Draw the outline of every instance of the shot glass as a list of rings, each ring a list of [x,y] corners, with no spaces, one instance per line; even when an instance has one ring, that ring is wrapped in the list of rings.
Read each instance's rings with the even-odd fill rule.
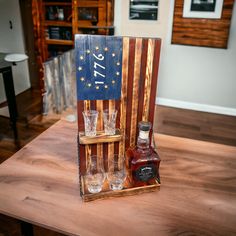
[[[107,109],[103,111],[103,120],[105,132],[106,135],[114,135],[116,130],[115,125],[116,127],[116,122],[117,110],[109,110]]]
[[[121,190],[123,189],[123,185],[126,177],[125,160],[126,159],[122,156],[117,155],[119,154],[114,154],[114,155],[108,162],[108,170],[107,177],[109,184],[109,188],[114,191],[117,190]]]
[[[91,193],[97,193],[101,191],[102,189],[105,178],[105,173],[102,160],[101,157],[94,155],[89,158],[89,160],[87,166],[85,178],[85,182],[87,186],[88,191]]]
[[[86,110],[88,111],[83,111],[82,113],[84,118],[85,132],[85,136],[96,136],[96,130],[98,115],[98,111],[94,110]]]

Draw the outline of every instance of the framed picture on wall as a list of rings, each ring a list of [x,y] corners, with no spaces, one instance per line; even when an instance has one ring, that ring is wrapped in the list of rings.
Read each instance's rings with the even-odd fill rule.
[[[132,20],[157,20],[158,18],[158,10],[159,0],[130,0],[130,6],[129,19]]]
[[[223,5],[224,0],[184,0],[184,6],[183,13],[183,17],[190,18],[202,18],[219,19],[221,18]]]

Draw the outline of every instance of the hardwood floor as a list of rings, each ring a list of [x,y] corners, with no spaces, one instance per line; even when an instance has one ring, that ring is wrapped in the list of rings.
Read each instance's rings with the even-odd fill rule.
[[[157,105],[155,113],[154,131],[159,133],[166,134],[194,139],[207,141],[229,145],[236,146],[236,116],[231,116],[215,114],[211,113],[188,110]]]
[[[30,89],[16,96],[17,106],[19,115],[17,123],[17,127],[19,139],[19,141],[15,143],[12,129],[10,128],[9,118],[4,117],[0,116],[0,163],[2,162],[11,156],[21,148],[41,133],[57,121],[60,118],[53,118],[47,119],[41,115],[41,96],[39,91]]]

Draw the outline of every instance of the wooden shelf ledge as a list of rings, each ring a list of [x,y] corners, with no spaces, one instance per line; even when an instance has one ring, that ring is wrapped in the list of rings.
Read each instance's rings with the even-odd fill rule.
[[[44,22],[44,26],[57,26],[68,27],[72,27],[72,22],[65,21],[55,20],[54,21],[50,20],[52,21],[48,20]]]
[[[75,43],[71,40],[67,40],[53,39],[47,39],[46,42],[48,44],[64,45],[72,45]]]
[[[97,131],[97,135],[93,137],[85,136],[85,133],[83,132],[79,132],[79,143],[82,144],[86,145],[87,144],[107,143],[112,142],[116,142],[121,141],[122,137],[121,133],[119,129],[116,129],[116,131],[115,135],[107,135],[103,132],[105,131]]]
[[[109,184],[107,180],[104,182],[102,191],[98,193],[89,193],[87,189],[86,183],[83,175],[81,178],[82,196],[81,196],[84,202],[94,201],[94,200],[111,198],[118,197],[129,196],[134,195],[151,192],[159,190],[161,185],[156,181],[156,184],[148,185],[140,187],[134,187],[130,186],[130,180],[127,178],[124,184],[124,189],[120,190],[113,191],[109,189]]]
[[[70,2],[43,2],[43,5],[48,6],[72,6],[72,3]]]

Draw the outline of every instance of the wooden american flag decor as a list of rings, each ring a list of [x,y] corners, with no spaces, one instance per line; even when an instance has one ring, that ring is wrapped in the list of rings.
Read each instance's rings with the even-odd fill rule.
[[[81,194],[84,201],[89,201],[94,199],[135,194],[139,192],[153,191],[157,186],[147,186],[143,189],[137,188],[130,188],[127,184],[127,189],[118,191],[110,191],[105,187],[102,192],[94,194],[89,194],[86,190],[83,180],[83,176],[86,172],[86,167],[89,155],[96,155],[104,159],[105,169],[107,169],[108,158],[114,153],[124,155],[128,147],[135,145],[138,133],[138,122],[142,120],[153,123],[159,63],[161,40],[154,38],[119,37],[111,36],[96,36],[86,35],[86,37],[76,34],[75,41],[77,76],[77,96],[78,128],[79,134],[84,132],[84,124],[82,112],[89,109],[96,110],[99,112],[97,127],[98,132],[104,130],[101,112],[105,109],[115,109],[118,111],[116,123],[116,128],[120,129],[120,139],[96,142],[96,140],[83,143],[80,139],[80,135],[78,135],[78,144],[79,170]],[[105,63],[97,67],[99,72],[106,76],[99,78],[93,75],[97,74],[94,70],[94,65],[97,56],[104,59]],[[86,86],[85,82],[87,82],[87,89],[93,89],[86,94],[80,86]],[[106,94],[107,86],[113,86],[116,82],[115,90],[111,90]],[[92,63],[85,58],[90,53]],[[109,72],[103,71],[103,68],[109,68]],[[86,72],[81,73],[87,65]],[[108,59],[105,58],[109,51]],[[100,79],[100,83],[94,83]],[[117,58],[113,62],[112,58]],[[85,64],[83,60],[87,60]],[[100,91],[97,95],[95,94]]]

